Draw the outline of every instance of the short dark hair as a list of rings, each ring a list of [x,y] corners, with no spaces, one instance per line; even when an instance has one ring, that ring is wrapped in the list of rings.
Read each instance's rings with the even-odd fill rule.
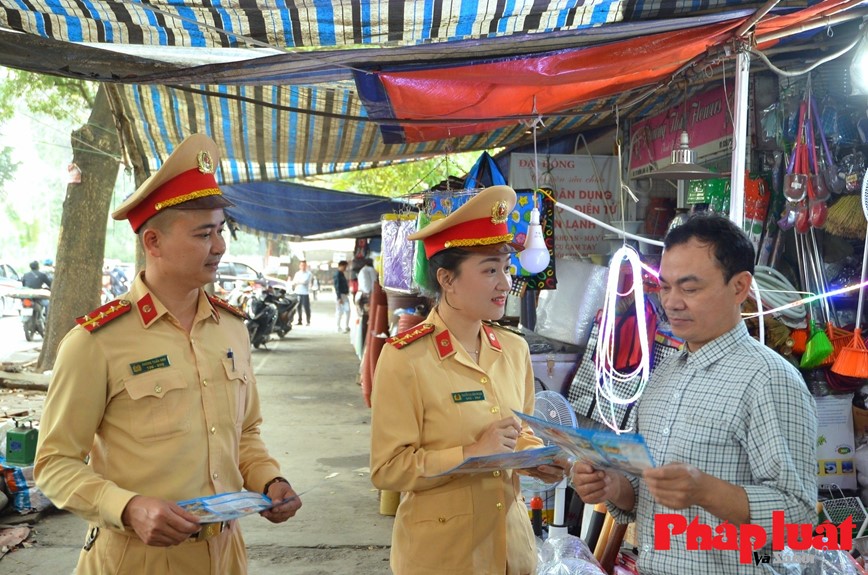
[[[30,269],[35,271],[39,269],[39,265],[38,261],[31,261],[29,265]]]
[[[724,280],[728,283],[733,276],[744,271],[754,274],[755,258],[755,250],[753,244],[741,228],[727,218],[717,215],[700,213],[692,215],[685,223],[670,230],[664,238],[664,251],[678,245],[686,244],[691,238],[695,238],[699,243],[710,245],[714,256],[724,273]]]
[[[338,267],[343,266],[347,266],[348,264],[349,263],[345,260],[340,260],[337,265]]]
[[[365,258],[364,262],[365,264],[366,265],[373,266],[374,262],[375,261],[371,258]]]
[[[457,278],[460,264],[473,254],[471,251],[460,248],[448,248],[435,254],[428,259],[428,263],[427,278],[428,282],[427,291],[438,296],[441,295],[442,290],[437,277],[437,271],[441,268],[453,273]]]

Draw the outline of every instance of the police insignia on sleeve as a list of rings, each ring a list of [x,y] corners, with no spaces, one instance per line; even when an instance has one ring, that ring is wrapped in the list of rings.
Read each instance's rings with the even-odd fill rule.
[[[128,312],[133,308],[131,304],[128,300],[118,299],[110,302],[98,308],[83,316],[76,318],[76,322],[89,332],[93,332],[103,327],[113,320]]]
[[[209,301],[215,306],[228,311],[232,314],[242,319],[247,318],[244,312],[238,308],[230,304],[224,300],[218,297],[212,295],[208,295]]]
[[[422,323],[387,339],[386,343],[390,344],[396,348],[401,349],[426,335],[433,333],[435,329],[434,325],[429,323]]]

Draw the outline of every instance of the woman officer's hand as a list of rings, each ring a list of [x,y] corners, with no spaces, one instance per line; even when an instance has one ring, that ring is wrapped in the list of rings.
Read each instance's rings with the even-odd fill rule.
[[[470,445],[464,447],[464,458],[511,452],[515,449],[517,439],[521,431],[520,423],[517,418],[512,415],[491,424],[482,434],[476,442]]]

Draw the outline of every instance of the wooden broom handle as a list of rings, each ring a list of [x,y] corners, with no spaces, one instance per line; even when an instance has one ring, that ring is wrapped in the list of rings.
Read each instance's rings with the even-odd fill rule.
[[[615,561],[619,552],[629,524],[615,523],[607,541],[600,561],[602,567],[605,572],[611,574],[613,570]]]

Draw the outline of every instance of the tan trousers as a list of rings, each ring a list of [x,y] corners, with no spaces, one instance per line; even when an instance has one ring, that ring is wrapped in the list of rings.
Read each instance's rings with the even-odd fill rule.
[[[167,547],[147,546],[134,535],[102,529],[90,550],[81,551],[75,575],[247,575],[247,559],[245,546],[238,522],[234,520],[230,527],[218,535],[202,542],[192,539],[177,546]]]

